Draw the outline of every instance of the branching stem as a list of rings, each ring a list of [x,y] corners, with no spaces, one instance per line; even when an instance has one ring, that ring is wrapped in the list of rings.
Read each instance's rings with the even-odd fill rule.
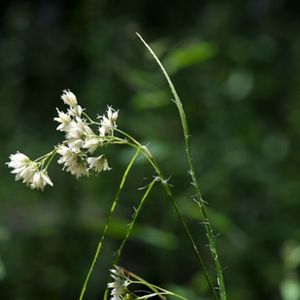
[[[120,194],[126,181],[128,175],[133,165],[139,154],[139,149],[137,149],[136,152],[129,163],[124,173],[115,197],[115,198],[113,202],[104,228],[98,244],[93,260],[88,272],[83,286],[80,295],[79,300],[82,300],[84,296],[87,286],[99,255],[102,248],[103,242],[108,229],[110,225],[110,223],[112,216],[113,215],[118,204]]]
[[[204,221],[204,225],[209,244],[211,254],[214,262],[217,275],[217,282],[219,291],[219,295],[221,300],[227,300],[226,292],[221,264],[218,255],[216,244],[216,239],[205,209],[205,203],[202,197],[199,183],[197,179],[195,170],[193,162],[193,158],[191,149],[189,129],[185,112],[182,103],[174,86],[166,70],[159,59],[149,45],[145,41],[138,32],[137,35],[156,61],[166,79],[168,83],[172,93],[175,99],[175,103],[177,107],[179,113],[184,136],[185,144],[185,149],[188,161],[191,176],[193,185],[195,189],[199,204],[200,210],[202,214]]]
[[[215,300],[219,299],[214,288],[206,267],[203,259],[186,222],[178,207],[177,203],[165,178],[162,172],[154,158],[149,150],[146,146],[141,145],[138,141],[122,130],[116,129],[116,131],[124,135],[128,139],[127,144],[132,147],[141,151],[154,169],[157,175],[160,180],[164,190],[172,205],[178,217],[180,222],[184,229],[191,243],[193,249],[196,255],[198,261],[204,273],[207,282],[213,295]]]

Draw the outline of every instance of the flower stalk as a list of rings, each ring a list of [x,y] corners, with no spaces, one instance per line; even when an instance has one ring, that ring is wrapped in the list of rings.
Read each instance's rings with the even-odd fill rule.
[[[54,186],[48,174],[48,169],[55,156],[59,154],[58,164],[62,165],[62,169],[68,171],[77,178],[111,170],[106,157],[103,152],[95,154],[96,152],[114,144],[127,145],[136,150],[123,175],[111,207],[101,236],[98,243],[97,248],[80,293],[79,300],[83,299],[91,276],[98,258],[113,215],[118,205],[120,196],[128,176],[138,156],[142,154],[151,165],[155,173],[155,177],[147,187],[134,214],[123,239],[116,253],[115,264],[119,261],[124,247],[131,234],[137,218],[142,209],[144,204],[156,182],[160,182],[167,197],[170,201],[180,222],[184,229],[198,260],[210,289],[215,300],[227,300],[222,268],[217,251],[215,235],[209,221],[195,171],[191,149],[189,130],[185,113],[182,103],[170,78],[164,67],[154,52],[141,36],[137,34],[146,47],[155,59],[167,80],[174,98],[179,113],[185,141],[185,149],[189,166],[189,170],[196,193],[196,200],[201,212],[206,233],[208,239],[210,252],[214,261],[218,286],[217,293],[215,289],[203,259],[186,222],[178,207],[167,180],[149,149],[127,133],[117,128],[117,122],[119,111],[114,109],[110,106],[107,107],[106,113],[97,117],[98,121],[93,120],[78,103],[76,96],[69,90],[64,90],[61,99],[67,107],[66,111],[57,110],[57,116],[53,119],[58,123],[57,130],[64,133],[64,140],[51,151],[32,161],[28,156],[18,151],[10,156],[10,161],[6,163],[15,176],[15,180],[21,180],[32,189],[44,189],[46,185]],[[114,282],[109,283],[107,287],[111,289],[111,300],[149,299],[157,296],[163,300],[169,295],[184,300],[188,299],[174,293],[151,284],[134,274],[116,266],[111,272]],[[129,285],[142,284],[152,291],[143,296],[129,290]]]
[[[113,269],[110,270],[113,281],[108,284],[108,288],[111,289],[111,300],[117,300],[130,299],[143,300],[150,299],[154,297],[158,297],[163,300],[166,300],[165,296],[171,296],[183,300],[188,300],[187,298],[165,289],[148,282],[142,278],[135,274],[119,266],[115,265]],[[143,286],[152,292],[148,292],[144,289],[142,289]],[[129,288],[133,285],[134,287]],[[140,293],[143,292],[143,294]]]
[[[133,166],[139,154],[139,150],[136,150],[135,154],[134,155],[131,159],[123,175],[119,186],[115,197],[113,202],[105,225],[102,234],[98,243],[96,251],[93,260],[86,277],[82,288],[80,294],[79,300],[82,300],[85,294],[86,289],[98,258],[101,251],[102,247],[107,231],[109,228],[111,221],[113,215],[116,209],[119,202],[119,198],[129,173]]]
[[[153,57],[157,63],[168,83],[171,91],[174,97],[175,103],[178,110],[182,126],[185,144],[185,149],[187,157],[190,173],[192,179],[192,183],[195,189],[198,201],[197,202],[203,217],[204,221],[203,223],[204,225],[209,244],[209,248],[214,262],[217,275],[217,281],[220,299],[222,300],[226,300],[227,298],[223,274],[223,272],[219,258],[216,245],[216,239],[207,214],[205,207],[205,201],[204,201],[200,190],[200,186],[197,178],[193,162],[193,158],[191,148],[189,129],[186,116],[183,105],[172,81],[163,65],[155,53],[142,37],[140,34],[136,33],[139,38]]]

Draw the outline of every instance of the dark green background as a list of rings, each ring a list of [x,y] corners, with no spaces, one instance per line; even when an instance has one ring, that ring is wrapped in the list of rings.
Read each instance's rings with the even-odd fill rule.
[[[42,192],[32,191],[13,179],[5,164],[10,154],[20,150],[34,159],[50,149],[63,138],[55,129],[53,118],[56,114],[55,107],[63,108],[59,98],[63,89],[70,88],[91,116],[104,113],[107,103],[120,110],[119,127],[148,144],[166,174],[170,175],[174,193],[210,266],[200,214],[191,198],[193,192],[188,175],[181,129],[176,109],[167,85],[159,70],[135,35],[137,30],[149,41],[170,72],[184,104],[190,125],[195,162],[204,196],[215,231],[219,233],[218,244],[230,300],[271,299],[300,300],[299,272],[300,258],[300,153],[300,8],[296,1],[275,0],[225,1],[95,1],[46,1],[0,1],[0,134],[1,138],[0,155],[0,299],[27,300],[77,299],[115,192],[132,151],[118,145],[106,151],[112,171],[78,181],[54,163],[48,170],[55,186]],[[150,281],[178,291],[191,299],[208,299],[205,281],[187,240],[161,189],[157,186],[138,220],[136,229],[125,250],[120,264]],[[142,193],[138,188],[146,185],[154,174],[143,160],[139,160],[127,183],[102,256],[93,275],[86,299],[101,299],[113,255]]]

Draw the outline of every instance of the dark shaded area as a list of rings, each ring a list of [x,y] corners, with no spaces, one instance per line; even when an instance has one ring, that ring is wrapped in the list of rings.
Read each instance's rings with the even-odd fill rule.
[[[48,171],[56,186],[43,192],[31,191],[20,183],[15,183],[5,164],[9,154],[19,150],[35,159],[61,140],[62,136],[55,129],[53,118],[56,114],[55,107],[63,107],[59,97],[63,89],[70,88],[92,117],[103,113],[107,104],[120,109],[119,127],[147,143],[170,180],[179,203],[210,266],[200,214],[191,198],[193,194],[188,175],[180,122],[168,86],[157,67],[135,35],[137,30],[149,41],[170,72],[184,104],[190,125],[196,167],[215,231],[219,233],[218,244],[230,299],[275,299],[293,300],[300,299],[299,273],[300,257],[300,201],[300,159],[298,154],[300,139],[300,5],[295,1],[145,1],[0,1],[0,135],[1,139],[0,232],[0,298],[22,300],[77,299],[114,195],[132,152],[123,147],[114,147],[106,153],[113,171],[77,181],[54,163]],[[208,294],[206,284],[189,244],[161,189],[157,186],[139,218],[136,231],[126,246],[121,265],[150,281],[179,291],[192,300]],[[144,160],[140,160],[129,178],[101,258],[93,275],[86,299],[101,299],[114,255],[142,192],[136,189],[146,185],[154,174]]]

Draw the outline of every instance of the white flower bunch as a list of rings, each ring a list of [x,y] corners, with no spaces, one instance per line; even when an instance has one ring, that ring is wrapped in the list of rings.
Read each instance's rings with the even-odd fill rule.
[[[7,163],[8,167],[13,169],[11,173],[15,174],[15,179],[18,180],[22,179],[24,183],[31,187],[29,188],[35,189],[39,189],[43,190],[47,184],[53,187],[53,184],[48,175],[46,169],[41,168],[41,163],[34,161],[30,160],[30,158],[24,154],[18,151],[16,154],[11,154],[9,158],[10,158],[10,162]]]
[[[167,299],[167,296],[171,296],[173,300],[173,298],[178,298],[184,300],[188,300],[188,299],[175,293],[152,284],[146,281],[141,277],[134,274],[121,267],[115,265],[113,270],[112,268],[110,271],[113,281],[107,284],[108,288],[111,289],[110,294],[110,300],[147,300],[153,298],[158,299],[158,297],[161,299]]]
[[[70,90],[64,90],[61,97],[65,104],[69,106],[67,112],[61,112],[57,108],[58,116],[53,119],[60,124],[56,129],[65,133],[65,141],[58,147],[57,152],[62,157],[58,160],[58,164],[62,164],[64,169],[79,178],[81,176],[88,176],[92,170],[98,173],[102,171],[111,170],[106,159],[103,154],[96,157],[89,157],[97,148],[104,145],[107,141],[106,137],[113,134],[113,130],[117,127],[116,122],[118,115],[118,111],[116,111],[109,106],[107,110],[107,115],[100,116],[99,136],[88,126],[94,123],[85,115],[84,111],[80,105],[78,105],[76,96]]]
[[[113,134],[113,130],[117,127],[116,122],[116,121],[118,117],[118,111],[116,111],[110,106],[108,106],[107,112],[107,116],[103,115],[104,116],[98,116],[98,120],[99,118],[101,122],[100,121],[101,127],[100,125],[99,130],[100,136],[104,136],[108,134]]]
[[[78,103],[76,96],[69,90],[64,90],[61,98],[68,107],[66,113],[57,109],[58,116],[53,119],[58,123],[57,130],[65,133],[65,140],[59,145],[54,147],[54,150],[34,161],[30,160],[25,154],[18,152],[9,156],[10,160],[7,164],[12,169],[11,173],[15,174],[15,180],[21,180],[33,189],[39,189],[43,190],[46,184],[54,186],[47,173],[47,169],[55,154],[59,154],[58,163],[63,165],[63,169],[69,172],[78,178],[82,176],[89,176],[91,172],[98,173],[105,171],[110,170],[107,160],[103,154],[95,156],[91,155],[100,147],[113,143],[113,133],[117,126],[116,122],[118,117],[118,111],[114,110],[111,106],[108,106],[106,115],[98,116],[101,122],[95,122],[85,113],[83,108]],[[98,126],[99,135],[91,129],[91,125]]]
[[[112,289],[111,290],[111,296],[110,300],[119,300],[126,299],[130,296],[130,291],[128,289],[129,284],[130,286],[131,281],[125,274],[123,270],[123,269],[118,266],[114,266],[114,267],[115,268],[110,270],[113,281],[109,283],[108,284],[108,288]]]

